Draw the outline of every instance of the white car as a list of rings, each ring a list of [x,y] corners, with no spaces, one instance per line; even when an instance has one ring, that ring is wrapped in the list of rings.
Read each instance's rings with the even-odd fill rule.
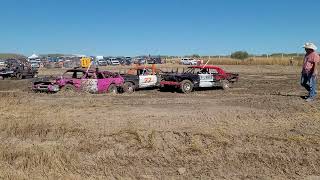
[[[197,60],[190,58],[182,58],[180,62],[180,64],[185,65],[197,65]]]
[[[5,66],[5,62],[0,60],[0,67],[4,67]]]
[[[120,62],[115,58],[110,58],[110,61],[111,65],[120,65]]]
[[[40,68],[40,63],[37,61],[30,61],[31,67],[34,68]]]
[[[107,66],[108,65],[107,61],[103,59],[99,59],[98,61],[98,65],[101,66]]]

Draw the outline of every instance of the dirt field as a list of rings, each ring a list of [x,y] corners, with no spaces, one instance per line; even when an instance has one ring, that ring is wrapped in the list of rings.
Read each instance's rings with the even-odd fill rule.
[[[138,91],[131,95],[49,94],[35,94],[28,91],[29,81],[0,81],[0,87],[0,166],[0,179],[11,179],[317,179],[320,175],[320,100],[308,104],[299,97],[307,94],[299,85],[299,67],[291,66],[223,66],[226,70],[240,73],[240,81],[230,91],[215,90],[196,91],[189,95],[154,90]],[[41,75],[58,74],[56,70],[41,71]]]

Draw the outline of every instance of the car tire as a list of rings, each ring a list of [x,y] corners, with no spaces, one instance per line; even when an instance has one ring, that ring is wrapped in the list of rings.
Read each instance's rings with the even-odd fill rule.
[[[177,89],[173,86],[163,85],[161,86],[160,87],[160,92],[175,92],[176,90]]]
[[[135,90],[135,85],[131,82],[125,82],[124,85],[123,89],[125,93],[129,93],[130,94],[134,92]]]
[[[23,75],[21,73],[17,73],[16,75],[16,79],[20,80],[23,79]]]
[[[194,87],[193,83],[189,80],[183,80],[181,83],[181,87],[180,87],[182,92],[185,93],[189,93],[193,91],[193,87]]]
[[[225,90],[229,90],[230,88],[230,82],[227,80],[223,80],[222,83],[222,89]]]
[[[108,88],[107,93],[112,94],[117,94],[118,93],[118,89],[116,85],[115,84],[111,84]]]
[[[64,92],[75,92],[76,90],[75,86],[74,86],[70,84],[67,84],[61,88],[61,91]]]
[[[159,88],[160,92],[166,92],[168,88],[168,86],[166,85],[161,85]]]

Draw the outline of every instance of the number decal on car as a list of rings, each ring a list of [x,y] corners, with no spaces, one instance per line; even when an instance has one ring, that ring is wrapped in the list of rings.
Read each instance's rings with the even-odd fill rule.
[[[145,83],[150,83],[152,79],[153,78],[145,78],[144,84]]]
[[[213,79],[213,76],[211,75],[200,75],[200,80],[209,80]]]

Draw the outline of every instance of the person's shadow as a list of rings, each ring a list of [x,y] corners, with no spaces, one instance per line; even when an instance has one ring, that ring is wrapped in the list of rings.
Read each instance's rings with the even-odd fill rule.
[[[300,98],[306,100],[307,98],[307,96],[300,96]]]
[[[271,94],[273,95],[285,97],[300,97],[302,99],[307,99],[307,96],[303,96],[294,94],[286,94],[276,93]]]

